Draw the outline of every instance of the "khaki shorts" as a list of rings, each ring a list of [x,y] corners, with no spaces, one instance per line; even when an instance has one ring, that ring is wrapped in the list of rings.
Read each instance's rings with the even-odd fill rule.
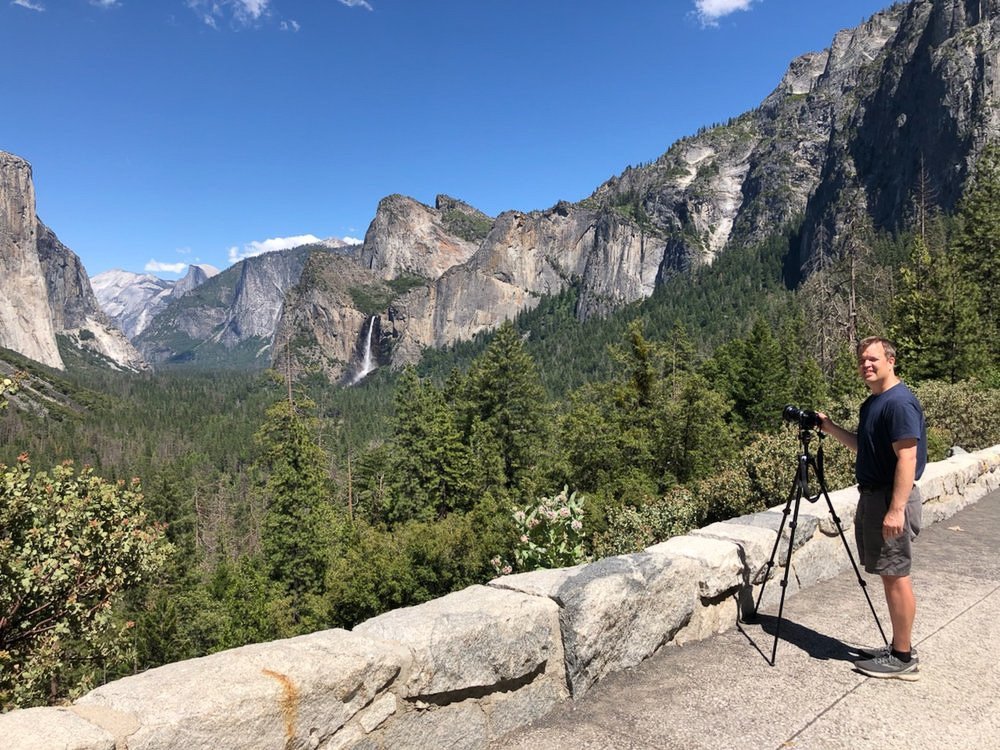
[[[892,487],[881,489],[861,489],[854,524],[859,559],[866,572],[883,576],[905,576],[910,574],[912,559],[912,543],[920,532],[922,518],[922,506],[918,491],[912,491],[905,509],[904,534],[887,541],[882,537],[882,525],[891,500]]]

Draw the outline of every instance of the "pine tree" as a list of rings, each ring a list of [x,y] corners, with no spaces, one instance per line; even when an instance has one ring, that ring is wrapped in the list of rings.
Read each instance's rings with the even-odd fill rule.
[[[734,405],[733,410],[742,420],[747,430],[753,432],[768,431],[778,426],[782,409],[789,401],[791,394],[791,384],[785,359],[785,352],[765,320],[757,318],[747,338],[733,342],[717,352],[716,361],[708,370],[714,371],[715,387],[730,395]]]
[[[963,257],[961,233],[949,244],[946,221],[934,203],[934,191],[926,171],[922,167],[914,191],[912,215],[912,233],[908,236],[909,254],[900,271],[900,289],[893,302],[893,315],[890,333],[899,346],[901,370],[910,379],[944,379],[953,382],[976,374],[986,362],[986,348],[977,318],[980,289],[973,281]]]
[[[967,185],[959,205],[959,228],[952,247],[957,263],[978,290],[978,313],[981,320],[978,334],[988,345],[993,367],[1000,361],[1000,342],[997,335],[1000,330],[1000,305],[996,305],[996,295],[1000,288],[1000,143],[987,145],[981,155],[972,178]]]
[[[491,438],[502,461],[505,487],[517,490],[522,496],[533,497],[539,489],[539,459],[547,446],[548,430],[548,408],[543,387],[535,364],[510,322],[501,325],[486,351],[473,363],[463,384],[459,407],[464,435],[472,437],[477,421]]]
[[[666,402],[660,416],[657,443],[667,469],[680,483],[684,484],[706,477],[718,469],[735,449],[735,441],[727,421],[730,409],[726,399],[711,387],[703,376],[692,373],[682,377],[677,394]]]
[[[445,401],[443,393],[428,381],[421,381],[412,368],[406,368],[397,385],[395,431],[391,442],[393,459],[389,506],[386,511],[386,518],[393,523],[412,519],[429,520],[442,518],[451,511],[468,509],[471,505],[470,455],[458,427],[456,415]]]
[[[944,246],[929,247],[924,235],[918,233],[913,239],[909,262],[901,270],[901,287],[894,304],[894,322],[890,332],[900,348],[901,371],[910,379],[942,379],[955,382],[978,374],[987,362],[986,344],[982,336],[977,312],[978,302],[978,288],[971,281],[966,270],[959,266],[956,255],[948,252]]]
[[[262,452],[257,465],[265,477],[263,489],[268,501],[261,529],[263,560],[270,579],[279,584],[290,598],[293,620],[298,623],[306,617],[309,597],[322,593],[325,572],[334,534],[334,519],[331,500],[332,489],[327,470],[329,459],[313,438],[314,419],[310,413],[312,403],[302,398],[296,403],[289,397],[278,402],[268,409],[265,423],[256,437]]]

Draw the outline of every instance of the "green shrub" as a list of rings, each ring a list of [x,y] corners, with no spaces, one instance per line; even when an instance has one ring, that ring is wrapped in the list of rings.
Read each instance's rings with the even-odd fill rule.
[[[935,453],[939,453],[942,444],[946,446],[959,446],[969,452],[982,449],[1000,443],[1000,388],[990,388],[974,381],[964,381],[953,384],[940,381],[926,381],[916,388],[916,393],[924,408],[929,433],[934,434]],[[932,454],[930,460],[940,459],[945,456]]]
[[[0,708],[35,705],[77,693],[92,686],[100,668],[111,668],[127,659],[127,643],[122,631],[132,624],[114,622],[112,607],[125,591],[151,578],[162,565],[171,547],[164,541],[164,528],[148,523],[138,481],[112,483],[95,476],[89,467],[77,472],[69,461],[49,472],[33,472],[28,457],[22,453],[15,467],[0,466]]]
[[[619,507],[609,513],[609,525],[606,531],[594,537],[594,556],[599,558],[640,551],[652,545],[697,528],[704,515],[704,507],[688,489],[678,487],[671,490],[664,496],[650,500],[638,507],[630,506]]]
[[[744,447],[737,459],[716,474],[701,481],[696,487],[696,494],[706,507],[706,519],[711,522],[759,511],[786,502],[789,498],[798,469],[798,460],[801,450],[797,430],[787,429],[778,434],[761,435]],[[812,433],[809,449],[811,456],[819,463],[819,451],[822,444],[824,473],[827,489],[831,491],[854,484],[854,454],[832,439],[824,438],[821,444],[817,433]],[[815,496],[819,491],[815,468],[809,469],[810,495]]]

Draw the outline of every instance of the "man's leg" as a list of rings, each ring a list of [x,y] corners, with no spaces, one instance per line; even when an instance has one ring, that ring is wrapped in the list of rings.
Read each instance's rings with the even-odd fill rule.
[[[892,648],[898,652],[906,653],[912,649],[911,639],[916,610],[916,603],[910,575],[900,576],[882,575],[882,580],[893,631]]]

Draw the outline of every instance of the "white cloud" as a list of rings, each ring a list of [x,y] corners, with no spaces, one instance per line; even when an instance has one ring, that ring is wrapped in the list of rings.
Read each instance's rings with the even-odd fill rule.
[[[298,32],[301,28],[299,23],[294,20],[283,21],[280,24],[280,30],[285,31]]]
[[[341,239],[349,245],[358,245],[363,244],[363,241],[364,240],[352,237],[346,236]]]
[[[366,0],[338,0],[343,4],[349,7],[358,7],[363,8],[370,11],[374,10],[373,6]]]
[[[257,20],[262,16],[266,14],[270,0],[233,0],[233,12],[236,20],[245,23],[250,23]]]
[[[90,0],[90,5],[101,8],[112,8],[121,6],[121,0]]]
[[[749,10],[755,0],[695,0],[695,13],[703,26],[715,26],[720,18],[735,12]]]
[[[254,241],[244,245],[242,249],[234,246],[229,249],[228,254],[230,263],[235,263],[246,258],[256,256],[265,253],[289,249],[303,245],[321,242],[320,238],[311,234],[280,238],[272,238],[262,241]]]
[[[180,273],[184,271],[188,264],[183,262],[173,263],[163,263],[152,259],[146,263],[144,270],[151,272]]]
[[[186,0],[186,5],[198,15],[204,23],[212,28],[218,28],[219,21],[229,19],[234,26],[249,26],[269,14],[269,9],[270,0]]]
[[[12,0],[11,4],[31,10],[39,12],[43,12],[45,8],[42,4],[31,0]]]

